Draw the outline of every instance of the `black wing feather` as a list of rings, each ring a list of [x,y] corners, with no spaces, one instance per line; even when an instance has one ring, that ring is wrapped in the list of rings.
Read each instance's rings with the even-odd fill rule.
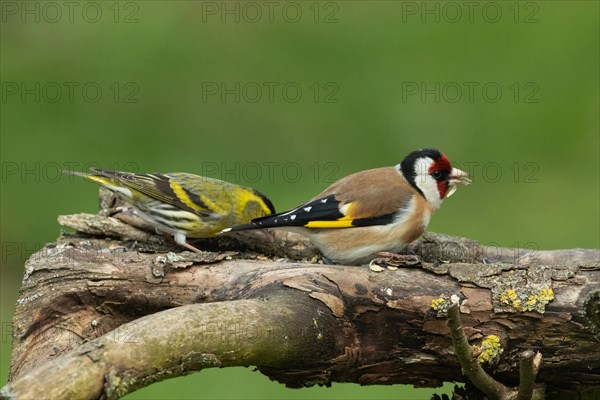
[[[259,218],[252,220],[250,224],[262,227],[295,226],[303,226],[312,221],[329,221],[336,220],[345,216],[339,210],[340,201],[336,200],[334,194],[329,196],[311,201],[289,211]]]
[[[311,201],[291,210],[277,214],[254,219],[248,224],[241,225],[231,228],[228,232],[235,231],[239,231],[263,228],[292,227],[296,226],[301,227],[306,225],[312,221],[335,221],[345,216],[340,211],[340,202],[336,199],[334,194]],[[396,213],[392,213],[370,218],[354,219],[351,224],[358,227],[361,226],[384,225],[390,223],[394,220]]]

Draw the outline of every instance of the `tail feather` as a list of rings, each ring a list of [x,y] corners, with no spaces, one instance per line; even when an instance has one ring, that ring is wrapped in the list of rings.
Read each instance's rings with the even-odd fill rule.
[[[234,227],[227,228],[220,231],[219,234],[227,233],[232,232],[244,231],[249,230],[258,229],[262,228],[262,226],[251,224],[253,223],[247,223],[249,224],[238,225]]]
[[[300,220],[295,221],[295,215],[292,214],[295,209],[290,211],[270,215],[254,219],[250,223],[236,226],[231,228],[224,229],[219,233],[224,233],[257,229],[281,227],[303,226],[304,222]]]

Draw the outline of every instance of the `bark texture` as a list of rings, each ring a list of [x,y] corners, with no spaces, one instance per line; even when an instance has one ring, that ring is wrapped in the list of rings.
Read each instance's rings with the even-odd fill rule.
[[[475,241],[430,233],[408,249],[422,258],[421,265],[376,273],[365,267],[319,265],[317,253],[303,237],[278,232],[253,233],[194,243],[211,250],[199,255],[180,251],[155,236],[121,222],[128,215],[123,212],[119,219],[100,215],[60,216],[60,223],[78,229],[78,234],[65,235],[32,256],[26,263],[23,282],[13,321],[13,350],[9,382],[1,394],[18,398],[50,397],[55,398],[116,398],[152,382],[214,366],[255,365],[265,374],[291,387],[340,382],[367,384],[406,384],[435,387],[446,381],[464,381],[445,320],[432,309],[432,300],[458,295],[463,326],[471,344],[480,344],[485,335],[497,335],[504,350],[498,362],[483,367],[498,380],[510,386],[518,386],[520,354],[529,349],[544,355],[536,382],[546,384],[546,393],[553,396],[600,388],[600,251],[592,250],[527,251],[479,246]]]

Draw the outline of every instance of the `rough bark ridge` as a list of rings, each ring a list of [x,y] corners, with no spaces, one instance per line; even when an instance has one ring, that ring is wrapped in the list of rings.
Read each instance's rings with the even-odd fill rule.
[[[214,366],[257,365],[262,373],[293,387],[334,382],[355,382],[363,384],[409,384],[434,387],[445,381],[465,381],[452,347],[446,320],[437,316],[431,305],[434,299],[459,295],[462,322],[471,345],[491,334],[498,336],[504,350],[498,362],[484,368],[505,384],[513,385],[519,380],[519,354],[527,349],[542,352],[543,358],[537,382],[546,384],[549,395],[600,388],[600,251],[594,250],[529,251],[484,247],[470,240],[428,233],[409,249],[424,260],[419,266],[375,273],[364,267],[327,266],[317,263],[316,252],[304,238],[289,234],[264,232],[202,242],[201,247],[214,250],[199,254],[180,252],[152,235],[110,217],[98,215],[61,216],[61,223],[85,233],[63,236],[28,259],[13,322],[13,349],[9,384],[3,388],[3,395],[26,398],[43,397],[116,398],[152,382]]]

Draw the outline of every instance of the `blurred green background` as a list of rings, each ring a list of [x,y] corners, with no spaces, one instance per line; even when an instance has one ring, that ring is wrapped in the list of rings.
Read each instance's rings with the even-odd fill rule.
[[[408,152],[421,147],[438,147],[455,163],[473,173],[475,184],[459,190],[434,217],[428,230],[469,237],[488,244],[546,249],[581,247],[599,248],[599,2],[582,1],[492,2],[400,2],[380,1],[296,2],[233,2],[155,1],[131,2],[1,2],[0,70],[2,86],[1,113],[1,314],[2,327],[0,383],[6,382],[10,350],[10,322],[26,258],[60,233],[56,215],[97,210],[97,187],[61,174],[62,169],[84,170],[92,166],[143,172],[193,172],[252,186],[268,194],[280,212],[310,197],[336,179],[358,170],[397,164]],[[336,384],[331,388],[289,390],[246,368],[207,371],[145,388],[128,398],[387,398],[428,399],[433,390]]]

